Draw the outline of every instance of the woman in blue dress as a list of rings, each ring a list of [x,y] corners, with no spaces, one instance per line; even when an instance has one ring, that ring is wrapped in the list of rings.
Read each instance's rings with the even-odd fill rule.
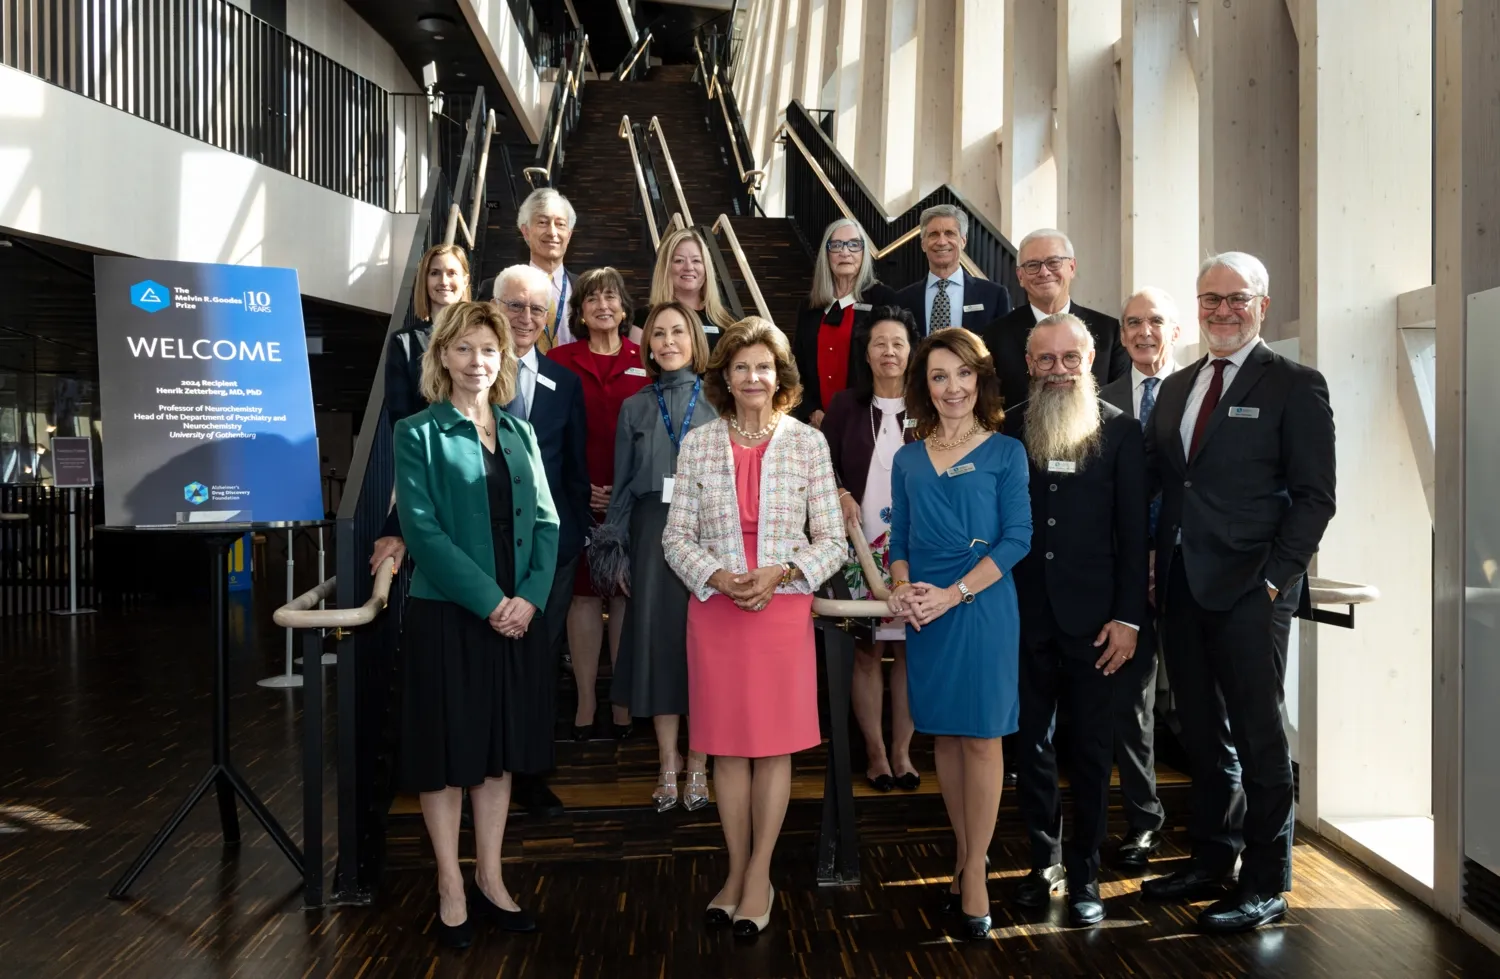
[[[981,339],[961,327],[938,330],[920,344],[908,368],[905,404],[921,438],[896,452],[892,470],[891,573],[894,585],[889,607],[907,623],[908,697],[916,730],[934,735],[938,779],[957,844],[954,883],[943,903],[944,912],[963,914],[968,937],[984,938],[991,928],[985,861],[998,813],[1004,771],[1001,736],[1017,731],[1019,612],[1010,570],[1030,550],[1031,526],[1026,455],[1021,442],[998,433],[1004,416],[993,360]]]

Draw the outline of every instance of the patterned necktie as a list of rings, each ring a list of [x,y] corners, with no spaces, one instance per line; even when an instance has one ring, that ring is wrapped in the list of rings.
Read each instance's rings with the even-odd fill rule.
[[[529,413],[530,407],[525,392],[525,387],[522,379],[525,372],[531,368],[523,361],[518,364],[517,375],[517,386],[515,396],[511,402],[505,406],[505,411],[513,416],[522,420],[529,420]]]
[[[938,293],[933,302],[932,313],[929,324],[929,332],[952,326],[951,305],[946,290],[950,281],[946,279],[937,279]]]
[[[1139,413],[1139,421],[1144,433],[1156,403],[1155,390],[1160,381],[1159,377],[1146,377],[1144,381]],[[1158,524],[1161,502],[1161,497],[1158,493],[1149,503],[1149,532],[1151,539],[1154,539]]]
[[[554,346],[555,338],[549,331],[553,330],[556,322],[557,308],[557,303],[555,298],[549,302],[547,317],[538,333],[536,345],[539,355],[546,356]]]
[[[1212,363],[1214,374],[1204,398],[1193,430],[1188,459],[1194,458],[1201,444],[1208,421],[1219,403],[1223,390],[1223,377],[1225,368],[1229,365],[1230,361],[1226,359],[1215,359]]]

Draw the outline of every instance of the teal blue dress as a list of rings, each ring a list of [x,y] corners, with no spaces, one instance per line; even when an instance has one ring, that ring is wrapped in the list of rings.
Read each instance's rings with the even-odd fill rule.
[[[936,472],[920,440],[897,451],[893,462],[890,561],[909,561],[910,580],[947,588],[989,556],[1003,573],[1000,581],[978,593],[973,603],[959,603],[919,631],[907,625],[908,702],[916,729],[926,734],[986,738],[1008,735],[1018,729],[1018,672],[1019,610],[1011,569],[1030,551],[1031,510],[1025,449],[1018,440],[995,433],[943,473]]]

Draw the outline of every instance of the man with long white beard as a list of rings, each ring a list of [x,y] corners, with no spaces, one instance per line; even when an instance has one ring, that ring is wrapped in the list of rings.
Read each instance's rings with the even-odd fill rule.
[[[1040,320],[1027,338],[1026,360],[1030,378],[1028,410],[1021,435],[1029,456],[1033,549],[1014,571],[1021,617],[1019,799],[1032,847],[1032,871],[1019,883],[1014,900],[1021,908],[1042,909],[1066,881],[1069,923],[1076,927],[1096,924],[1106,916],[1097,881],[1100,848],[1105,839],[1113,748],[1112,707],[1120,670],[1134,656],[1139,628],[1147,615],[1147,487],[1144,439],[1133,417],[1099,400],[1091,368],[1095,355],[1093,337],[1081,319],[1061,312]],[[1054,736],[1059,703],[1066,702],[1072,721],[1069,736],[1075,824],[1065,845]]]

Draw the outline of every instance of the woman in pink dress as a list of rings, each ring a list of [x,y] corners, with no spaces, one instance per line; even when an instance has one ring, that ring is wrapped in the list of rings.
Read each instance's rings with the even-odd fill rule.
[[[797,404],[801,384],[785,336],[767,320],[751,316],[728,328],[713,351],[703,392],[722,417],[689,433],[682,442],[662,544],[667,562],[698,600],[689,602],[687,630],[690,748],[716,757],[713,785],[730,860],[729,876],[707,911],[708,924],[733,924],[736,936],[754,937],[767,927],[775,895],[769,879],[771,859],[789,799],[792,753],[819,744],[816,669],[811,609],[813,591],[840,569],[847,548],[829,449],[820,433],[786,414]]]

